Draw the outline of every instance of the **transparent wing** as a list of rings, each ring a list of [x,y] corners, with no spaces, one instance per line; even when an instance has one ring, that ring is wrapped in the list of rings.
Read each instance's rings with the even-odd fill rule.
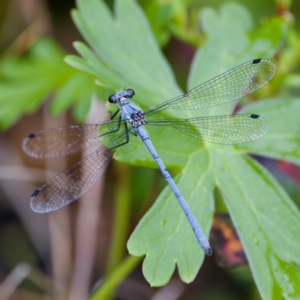
[[[178,119],[174,120],[158,120],[148,121],[148,125],[165,126],[171,126],[184,133],[198,139],[208,142],[222,144],[237,144],[249,142],[256,140],[264,136],[268,131],[269,127],[265,119],[258,115],[254,114],[235,114],[237,115],[225,116],[203,117],[182,120]]]
[[[102,134],[116,130],[119,121],[108,121],[103,123],[80,125],[76,125],[67,127],[57,128],[41,131],[28,135],[23,141],[23,149],[25,153],[33,157],[39,158],[54,157],[75,153],[99,143]],[[101,130],[101,135],[99,133],[100,128]]]
[[[84,194],[97,182],[104,172],[110,161],[113,154],[112,149],[125,142],[126,140],[126,134],[124,130],[123,132],[114,138],[94,152],[48,181],[36,190],[35,190],[30,199],[30,205],[33,211],[40,213],[45,213],[57,210],[62,207],[67,205],[80,197]]]
[[[261,88],[269,82],[274,76],[276,72],[276,67],[274,63],[265,59],[256,59],[245,63],[222,74],[194,88],[184,95],[167,101],[155,107],[150,108],[144,115],[149,115],[167,108],[180,109],[201,109],[222,104],[236,100]]]

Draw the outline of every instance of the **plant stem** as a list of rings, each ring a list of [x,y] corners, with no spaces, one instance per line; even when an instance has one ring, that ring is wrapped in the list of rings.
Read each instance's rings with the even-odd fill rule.
[[[109,299],[115,290],[117,286],[121,283],[143,258],[144,257],[139,257],[129,256],[116,268],[115,268],[113,272],[109,275],[101,286],[90,296],[89,300],[105,300]]]

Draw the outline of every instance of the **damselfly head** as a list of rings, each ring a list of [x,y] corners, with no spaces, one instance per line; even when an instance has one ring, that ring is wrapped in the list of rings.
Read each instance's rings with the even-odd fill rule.
[[[110,96],[109,95],[108,101],[111,103],[115,104],[122,98],[132,98],[135,94],[134,90],[130,89],[126,89],[125,91],[118,92]]]

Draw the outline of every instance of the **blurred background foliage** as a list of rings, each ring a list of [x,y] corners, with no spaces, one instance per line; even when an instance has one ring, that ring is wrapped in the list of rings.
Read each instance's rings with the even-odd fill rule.
[[[114,161],[100,184],[81,200],[69,207],[48,216],[36,216],[30,211],[28,203],[29,196],[36,186],[79,159],[80,155],[51,161],[36,161],[25,156],[21,149],[22,140],[28,133],[44,128],[64,126],[79,122],[95,123],[107,119],[107,110],[103,103],[112,91],[95,84],[94,79],[99,74],[84,73],[66,64],[63,59],[69,54],[77,55],[72,43],[83,40],[71,19],[70,12],[76,5],[75,1],[39,0],[2,0],[0,4],[0,130],[0,223],[0,299],[44,299],[46,294],[56,299],[86,299],[92,288],[106,280],[101,293],[95,293],[93,299],[213,299],[261,299],[250,270],[244,259],[235,263],[230,257],[236,247],[222,252],[227,259],[206,260],[195,280],[188,285],[179,280],[178,274],[174,275],[166,286],[152,289],[143,277],[140,260],[127,258],[126,242],[131,232],[166,184],[156,170],[129,166]],[[246,18],[243,24],[236,23],[233,17],[231,26],[234,33],[239,27],[254,28],[253,32],[249,28],[250,52],[254,51],[256,38],[263,38],[270,49],[267,57],[276,63],[278,70],[275,78],[259,95],[263,97],[293,97],[297,102],[300,94],[299,52],[300,1],[243,0],[237,2],[251,17],[251,22]],[[214,26],[222,24],[222,18],[215,17],[211,23],[203,20],[209,9],[219,11],[224,4],[232,1],[202,1],[198,0],[146,1],[140,0],[139,4],[147,17],[156,40],[172,68],[180,87],[185,90],[191,62],[198,48],[208,44],[216,33]],[[299,208],[300,202],[300,171],[297,165],[279,159],[275,160],[258,157],[258,161],[271,171]],[[226,215],[223,221],[214,223],[215,228],[225,230],[231,237],[231,243],[241,247]],[[233,45],[231,39],[227,39],[227,32],[222,32],[224,38],[219,49],[212,49],[211,57],[217,59],[218,51],[222,48],[228,49],[240,46],[242,42],[238,38]],[[275,286],[271,299],[282,299],[282,293]],[[234,269],[224,269],[218,265],[239,266]],[[114,6],[113,1],[105,1],[111,10]],[[211,60],[203,67],[208,73]],[[284,299],[300,299],[292,296]],[[124,86],[110,86],[116,89]],[[244,99],[242,105],[248,101]]]

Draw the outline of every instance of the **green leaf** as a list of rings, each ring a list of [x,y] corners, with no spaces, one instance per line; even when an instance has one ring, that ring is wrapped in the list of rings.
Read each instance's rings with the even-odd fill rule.
[[[156,38],[158,42],[161,46],[165,45],[169,40],[171,36],[171,28],[177,25],[181,30],[186,27],[181,24],[186,14],[186,4],[181,0],[167,1],[165,2],[156,0],[156,1],[145,2],[141,2],[141,4],[150,23],[152,31]]]
[[[72,98],[81,85],[82,81],[82,74],[76,74],[75,76],[71,77],[69,81],[57,92],[51,103],[50,108],[51,113],[55,115],[59,114],[66,111],[70,106],[73,102]]]
[[[246,152],[250,153],[263,155],[277,159],[283,159],[300,165],[300,119],[299,117],[300,103],[299,99],[269,99],[267,100],[258,102],[254,104],[246,106],[241,112],[254,112],[263,116],[267,121],[269,123],[270,129],[266,136],[262,139],[254,142],[238,145],[238,148]]]
[[[51,103],[50,108],[50,112],[55,115],[66,111],[71,107],[73,107],[73,114],[75,118],[79,121],[83,122],[88,114],[90,108],[92,96],[98,94],[99,87],[95,86],[91,76],[80,72],[77,72],[58,90]]]
[[[207,235],[211,226],[214,209],[214,189],[218,188],[224,200],[243,243],[255,279],[263,299],[291,298],[299,296],[299,275],[295,266],[300,261],[296,254],[299,247],[299,213],[293,203],[268,172],[244,154],[248,152],[268,155],[272,152],[280,154],[279,150],[269,141],[268,151],[262,151],[257,145],[245,144],[238,147],[206,144],[177,132],[170,128],[150,128],[149,133],[154,144],[167,166],[180,169],[180,173],[174,178]],[[80,31],[99,58],[82,43],[76,44],[76,48],[83,58],[67,57],[68,62],[76,67],[97,77],[100,83],[113,89],[129,85],[137,91],[134,101],[146,108],[181,94],[170,68],[160,52],[143,13],[133,0],[116,1],[115,10],[115,18],[102,1],[98,0],[85,1],[78,0],[79,10],[73,11],[73,17]],[[166,284],[177,266],[181,279],[186,282],[191,282],[195,277],[202,263],[204,255],[197,242],[186,218],[169,187],[166,187],[155,203],[142,219],[128,241],[128,249],[131,254],[139,256],[145,255],[143,270],[145,276],[152,286],[160,286]],[[244,8],[236,4],[224,4],[219,12],[209,9],[203,10],[201,17],[203,28],[207,35],[207,43],[197,51],[189,78],[189,88],[193,87],[245,61],[262,56],[267,57],[276,52],[284,34],[284,26],[281,20],[266,22],[254,33],[251,16]],[[154,162],[142,143],[137,138],[131,137],[130,143],[117,149],[115,158],[132,164],[155,166]],[[232,113],[234,103],[214,108],[206,109],[198,113],[208,115]],[[260,108],[260,103],[243,108],[245,110]],[[187,116],[196,112],[180,112],[181,115]],[[275,34],[269,34],[274,28],[278,29]],[[172,115],[178,113],[169,111],[164,114]],[[106,71],[111,73],[111,78],[105,75]],[[285,113],[284,118],[289,117],[290,113]]]
[[[212,168],[215,172],[216,183],[220,189],[235,226],[241,239],[255,280],[263,299],[280,299],[284,296],[294,299],[300,295],[300,278],[294,266],[300,264],[299,254],[300,240],[299,236],[300,224],[300,217],[298,209],[268,171],[250,158],[243,157],[236,153],[228,152],[216,147],[212,153]],[[286,274],[289,267],[293,274]],[[274,286],[278,288],[274,295]]]
[[[6,129],[13,125],[22,115],[32,113],[39,109],[43,102],[49,94],[57,92],[54,101],[51,105],[51,113],[58,114],[64,112],[76,103],[80,103],[80,108],[85,107],[79,114],[78,106],[76,115],[78,120],[83,121],[87,115],[91,100],[92,95],[97,93],[99,88],[94,85],[94,79],[92,76],[83,74],[66,65],[63,61],[64,52],[52,41],[48,39],[40,39],[30,48],[26,57],[20,57],[14,54],[7,54],[2,60],[0,66],[0,72],[2,79],[0,86],[0,102],[1,106],[0,117],[0,130]]]
[[[253,28],[251,16],[245,8],[235,3],[227,3],[220,7],[220,13],[210,8],[203,9],[200,16],[204,32],[208,35],[207,42],[204,46],[199,48],[194,59],[189,76],[188,87],[190,89],[242,63],[255,58],[266,58],[270,57],[277,51],[284,36],[286,27],[282,20],[277,18],[269,22],[266,21],[256,32],[252,33]],[[219,106],[209,110],[209,114],[217,115],[225,112],[229,114],[237,103],[232,102],[224,106]],[[265,33],[273,30],[276,32],[268,35],[268,40]],[[201,114],[207,115],[207,110],[202,110]]]
[[[73,113],[74,117],[82,122],[84,121],[90,109],[91,105],[91,95],[82,93],[83,94],[79,97],[78,98],[79,101],[75,104],[73,111]]]
[[[99,59],[86,45],[80,42],[74,42],[74,46],[76,49],[84,59],[73,55],[65,57],[65,61],[72,66],[76,68],[99,78],[97,84],[107,87],[111,89],[116,85],[123,85],[123,81],[124,79],[120,77],[118,73],[113,70],[104,61]]]
[[[148,99],[155,96],[156,98],[152,99],[152,103],[159,103],[161,99],[168,99],[181,93],[176,83],[170,67],[165,60],[156,43],[153,37],[148,24],[143,13],[133,0],[116,1],[115,8],[115,12],[116,18],[114,19],[112,14],[102,1],[96,0],[87,1],[79,0],[78,3],[79,11],[74,10],[72,16],[78,28],[86,40],[105,63],[109,65],[119,76],[120,88],[134,86],[137,95],[143,95],[143,100],[138,100],[145,105]],[[92,57],[85,53],[84,56],[87,60]],[[101,17],[98,16],[101,11]],[[103,76],[99,77],[100,81]]]
[[[143,265],[143,272],[146,278],[152,286],[158,286],[165,285],[169,280],[177,264],[179,275],[183,281],[189,283],[194,279],[199,270],[204,258],[204,253],[197,242],[186,218],[169,187],[167,186],[163,191],[155,203],[142,219],[131,236],[128,242],[128,249],[131,254],[137,256],[146,255]],[[192,210],[207,234],[211,226],[213,210],[213,184],[212,170],[209,164],[209,152],[204,148],[189,156],[184,170],[175,179],[181,191],[188,201]]]

